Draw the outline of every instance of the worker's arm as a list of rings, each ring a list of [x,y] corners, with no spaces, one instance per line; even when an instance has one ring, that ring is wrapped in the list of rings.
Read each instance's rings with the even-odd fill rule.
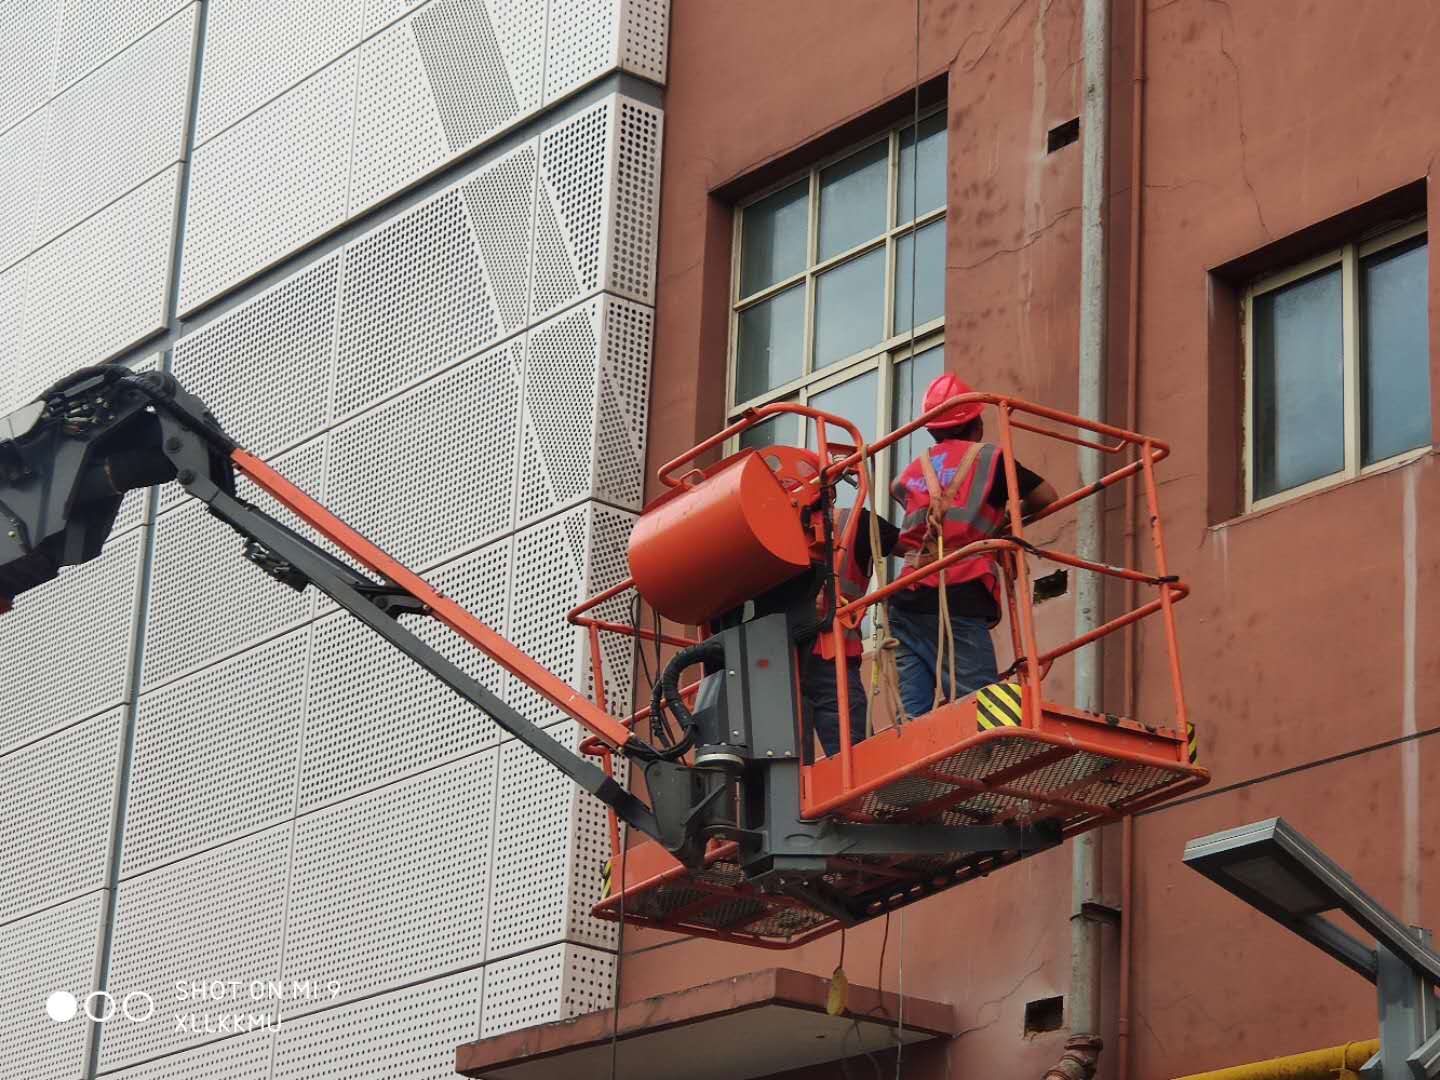
[[[1058,497],[1056,490],[1050,482],[1042,479],[1039,484],[1023,496],[1021,501],[1024,514],[1028,516],[1037,512],[1054,502]]]

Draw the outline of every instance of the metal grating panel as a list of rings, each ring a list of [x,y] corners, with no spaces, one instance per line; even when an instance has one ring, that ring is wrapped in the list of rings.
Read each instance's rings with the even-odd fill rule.
[[[519,103],[486,4],[470,0],[432,0],[414,17],[413,26],[450,148],[456,151],[471,147],[514,119],[519,114]]]
[[[268,1030],[259,1030],[193,1050],[170,1056],[126,1070],[120,1074],[122,1080],[269,1080],[272,1036]]]
[[[610,211],[613,223],[609,245],[609,267],[606,284],[611,290],[647,303],[653,302],[659,199],[662,116],[661,111],[620,97],[613,201]]]
[[[470,754],[499,742],[499,732],[492,720],[353,618],[339,613],[316,624],[299,800],[303,811],[371,788],[444,761]],[[501,633],[508,586],[509,542],[504,540],[428,575],[436,586]],[[430,644],[497,693],[505,677],[496,664],[435,620],[411,620],[410,625]]]
[[[548,30],[544,97],[547,102],[553,102],[579,86],[616,67],[619,60],[620,0],[551,0]]]
[[[311,616],[311,595],[298,593],[271,579],[242,556],[243,540],[224,523],[208,514],[199,503],[191,502],[161,514],[157,521],[144,660],[143,681],[147,688],[283,631]],[[304,491],[322,499],[323,439],[301,446],[271,464]],[[257,496],[253,486],[242,481],[240,493],[293,527],[299,523],[267,496]]]
[[[666,79],[670,0],[622,0],[622,13],[620,59],[623,68],[663,85]]]
[[[537,154],[534,142],[525,144],[481,171],[461,186],[504,332],[518,331],[525,324],[530,290],[531,231]]]
[[[50,130],[43,182],[37,208],[32,246],[38,246],[101,208],[181,158],[198,8],[193,4],[58,97],[49,106]]]
[[[0,880],[0,923],[104,886],[111,823],[119,763],[121,711],[116,709],[0,758],[0,865],[5,868]]]
[[[538,197],[535,281],[532,316],[539,318],[574,298],[565,287],[573,280],[580,295],[599,287],[607,190],[607,148],[615,100],[614,96],[576,115],[541,135],[540,178]]]
[[[112,540],[98,559],[63,570],[58,578],[20,597],[13,611],[0,619],[0,752],[8,751],[56,730],[77,719],[93,715],[124,701],[135,617],[141,534],[134,532]]]
[[[330,509],[406,565],[428,566],[510,530],[513,522],[513,497],[523,342],[518,341],[477,357],[331,432],[326,490]]]
[[[272,1080],[311,1080],[318,1077],[363,1077],[376,1075],[377,1063],[383,1063],[384,1076],[409,1080],[454,1080],[456,1046],[475,1039],[479,1031],[484,973],[477,969],[289,1022],[276,1034]]]
[[[366,43],[360,50],[360,69],[348,211],[353,214],[369,206],[445,161],[449,153],[440,113],[425,68],[412,20],[405,20]]]
[[[286,0],[285,4],[265,0],[210,0],[202,81],[197,120],[197,142],[202,144],[359,43],[363,0]]]
[[[310,632],[304,629],[141,697],[137,718],[131,782],[128,796],[121,874],[127,877],[287,819],[294,813]]]
[[[175,343],[171,369],[180,382],[212,408],[228,433],[249,451],[266,457],[319,430],[326,422],[340,274],[340,257],[338,253],[289,278],[242,307]]]
[[[499,326],[484,278],[474,236],[459,191],[451,189],[345,248],[345,284],[341,304],[334,415],[342,417],[474,352],[498,336]]]
[[[44,1003],[51,992],[64,989],[82,1000],[94,988],[100,929],[105,893],[98,893],[0,927],[0,1061],[4,1061],[7,1074],[27,1080],[74,1080],[84,1074],[88,1025],[81,1017],[60,1024],[48,1017]]]
[[[197,149],[193,155],[179,305],[184,314],[343,221],[346,208],[357,58],[353,52]]]
[[[559,944],[491,964],[486,970],[485,1004],[480,1037],[487,1038],[512,1030],[570,1018],[610,1007],[614,997],[615,955],[580,946]]]
[[[345,1000],[482,962],[484,954],[490,869],[488,861],[497,751],[491,750],[300,818],[296,823],[294,865],[286,925],[284,979],[338,983],[338,1000]],[[332,1001],[296,1002],[296,1013]]]
[[[199,1001],[176,990],[177,984],[238,980],[243,989],[253,980],[279,980],[285,896],[291,843],[291,826],[287,824],[125,882],[120,885],[108,989],[116,995],[142,990],[154,996],[155,1014],[147,1023],[106,1024],[101,1041],[100,1060],[102,1071],[175,1051],[216,1038],[191,1029],[206,1026],[202,1017],[251,1013],[263,1012],[269,1003],[252,1001],[249,995]]]
[[[0,130],[4,130],[44,103],[50,90],[62,0],[28,0],[0,5]]]
[[[9,266],[33,249],[32,232],[40,187],[43,178],[50,116],[49,111],[41,108],[0,136],[0,185],[6,193],[6,198],[0,202],[0,266]],[[6,349],[5,358],[8,364],[10,351]]]
[[[184,5],[187,0],[110,0],[104,3],[84,3],[73,0],[64,4],[54,76],[53,92],[58,93],[143,37]]]
[[[31,361],[28,380],[19,390],[33,395],[72,370],[102,359],[164,328],[180,165],[173,166],[32,254],[24,263],[28,277],[20,349]]]

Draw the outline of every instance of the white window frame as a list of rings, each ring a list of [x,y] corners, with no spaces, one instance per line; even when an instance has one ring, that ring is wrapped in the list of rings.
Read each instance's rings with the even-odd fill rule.
[[[877,372],[875,432],[889,431],[893,366],[914,352],[918,354],[943,342],[944,314],[903,332],[889,334],[885,339],[817,370],[813,367],[816,279],[827,271],[877,250],[885,250],[883,325],[887,330],[895,325],[894,301],[897,251],[901,239],[946,216],[949,203],[901,224],[897,218],[901,136],[908,128],[916,127],[916,166],[918,170],[918,124],[910,117],[884,133],[864,139],[761,191],[737,207],[733,217],[731,284],[726,388],[727,424],[747,409],[790,398],[805,404],[813,395],[873,370]],[[824,260],[818,260],[820,181],[822,170],[883,141],[889,146],[885,229],[858,245]],[[796,285],[805,288],[802,375],[748,400],[733,404],[736,385],[739,316],[741,312]],[[806,268],[747,296],[739,296],[744,209],[803,180],[808,181]],[[920,114],[920,124],[946,109],[943,105]],[[729,453],[740,447],[736,436],[726,445]]]
[[[1245,513],[1260,511],[1414,459],[1430,451],[1429,445],[1402,452],[1368,465],[1362,465],[1360,369],[1361,325],[1359,286],[1359,264],[1364,258],[1428,233],[1428,222],[1422,218],[1367,240],[1353,242],[1251,283],[1241,303],[1244,346],[1243,459]],[[1341,268],[1344,440],[1344,465],[1339,471],[1258,499],[1254,497],[1254,452],[1255,446],[1253,397],[1254,379],[1254,303],[1258,297],[1337,265]]]

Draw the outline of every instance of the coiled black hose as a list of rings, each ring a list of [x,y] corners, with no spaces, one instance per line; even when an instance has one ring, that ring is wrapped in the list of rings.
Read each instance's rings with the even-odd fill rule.
[[[684,670],[697,663],[723,666],[725,657],[724,644],[715,638],[704,642],[683,648],[670,659],[653,688],[651,699],[652,718],[659,718],[663,707],[668,709],[681,730],[682,736],[678,742],[657,752],[660,758],[671,761],[677,760],[695,744],[695,718],[685,704],[680,691],[679,680]]]

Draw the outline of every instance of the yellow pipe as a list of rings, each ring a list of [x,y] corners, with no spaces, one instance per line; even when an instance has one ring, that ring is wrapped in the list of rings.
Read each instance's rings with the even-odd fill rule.
[[[1176,1080],[1358,1080],[1357,1070],[1378,1051],[1380,1045],[1378,1039],[1364,1042],[1355,1042],[1320,1050],[1178,1078]]]

